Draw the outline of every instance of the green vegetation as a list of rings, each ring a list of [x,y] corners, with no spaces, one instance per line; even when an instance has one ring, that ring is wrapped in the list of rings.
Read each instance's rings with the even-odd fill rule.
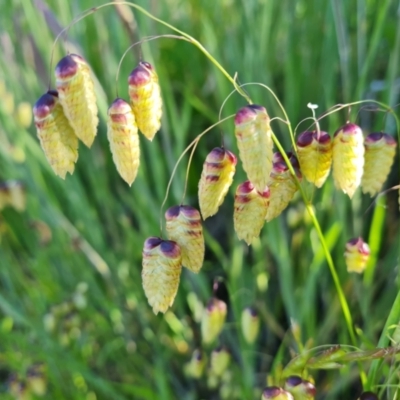
[[[338,280],[336,286],[316,230],[299,194],[281,216],[268,223],[251,247],[238,240],[233,229],[233,196],[237,185],[247,179],[239,162],[231,191],[216,216],[205,220],[206,260],[198,276],[184,269],[174,306],[164,315],[154,315],[141,286],[141,261],[144,239],[160,234],[160,209],[175,162],[193,138],[218,121],[220,106],[235,87],[192,43],[165,37],[133,48],[123,61],[116,84],[117,64],[128,47],[146,36],[175,33],[132,8],[107,6],[71,27],[67,40],[56,45],[51,70],[49,66],[55,36],[83,11],[98,4],[93,0],[15,0],[2,3],[0,17],[0,181],[22,181],[26,194],[26,209],[22,211],[8,206],[0,211],[0,398],[11,399],[12,373],[17,380],[34,375],[31,367],[39,362],[48,383],[44,399],[70,400],[131,399],[259,399],[264,386],[281,383],[282,370],[297,353],[302,355],[290,367],[306,379],[314,379],[318,399],[357,399],[363,388],[380,394],[380,398],[399,399],[399,366],[395,355],[400,339],[394,328],[400,322],[399,273],[399,190],[389,191],[375,201],[358,190],[352,200],[334,188],[331,175],[321,190],[303,181],[304,194],[311,200],[326,244],[330,252]],[[395,0],[322,1],[318,0],[279,1],[263,0],[175,0],[143,1],[135,2],[149,12],[197,39],[239,83],[259,82],[269,86],[283,103],[293,127],[311,114],[306,103],[318,104],[317,115],[337,104],[367,99],[380,101],[399,111],[400,65],[400,8]],[[75,173],[64,181],[55,176],[45,158],[26,108],[47,91],[55,63],[69,51],[83,55],[98,78],[96,89],[100,118],[98,135],[90,150],[80,144]],[[112,160],[106,133],[107,108],[117,95],[128,99],[127,77],[141,57],[156,66],[164,103],[162,129],[151,143],[140,137],[141,166],[132,188],[119,177]],[[229,293],[229,311],[220,340],[232,353],[229,371],[215,389],[208,388],[206,374],[199,381],[186,375],[185,366],[201,343],[199,308],[211,298],[213,282],[223,279]],[[321,120],[321,129],[331,134],[349,118],[367,133],[382,130],[396,137],[398,133],[393,116],[366,104],[344,109]],[[238,155],[232,118],[203,136],[196,150],[190,170],[185,203],[197,207],[197,187],[206,154],[224,140],[225,147]],[[363,276],[347,272],[343,255],[346,241],[361,235],[371,248],[371,257]],[[261,322],[257,343],[250,345],[243,339],[240,326],[242,310],[249,305],[257,308]],[[285,118],[273,97],[261,86],[251,85],[243,87],[254,102],[265,106],[270,116]],[[179,165],[164,209],[182,202],[188,156]],[[342,368],[324,369],[338,349],[307,363],[308,356],[340,343],[346,351],[361,350],[344,358]],[[292,142],[286,125],[275,119],[271,125],[282,146],[289,151]],[[237,93],[230,97],[221,113],[223,119],[247,104],[244,98]],[[399,185],[399,155],[384,188]],[[343,293],[350,311],[346,321],[338,287]],[[306,120],[297,132],[305,131],[312,122]],[[209,356],[213,345],[204,347]],[[377,347],[389,349],[385,355]]]

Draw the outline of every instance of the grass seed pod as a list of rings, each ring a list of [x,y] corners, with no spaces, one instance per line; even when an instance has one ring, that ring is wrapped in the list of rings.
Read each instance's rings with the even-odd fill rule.
[[[255,238],[259,237],[262,228],[264,224],[268,208],[270,193],[269,188],[265,187],[262,193],[258,192],[254,185],[250,181],[246,181],[239,185],[236,191],[234,205],[234,228],[239,239],[244,239],[249,246]]]
[[[328,133],[320,131],[305,131],[297,138],[297,153],[301,171],[303,176],[317,187],[320,188],[326,180],[329,174],[332,161],[332,142]]]
[[[38,99],[33,108],[34,121],[37,130],[37,134],[42,148],[49,163],[55,174],[64,179],[68,171],[71,175],[74,172],[75,164],[78,158],[78,140],[68,120],[65,115],[56,91],[49,91]]]
[[[273,386],[269,386],[271,387],[266,387],[263,391],[262,395],[261,400],[294,400],[292,395],[290,393],[279,387]]]
[[[158,77],[153,67],[150,63],[142,61],[131,73],[128,78],[129,88],[129,94],[133,111],[135,115],[138,127],[147,139],[152,140],[161,126],[162,106],[162,101],[160,87],[158,81]]]
[[[138,131],[131,105],[121,98],[117,98],[111,105],[108,110],[108,120],[107,124],[108,128],[107,134],[114,162],[121,177],[130,185],[131,185],[136,178],[140,162],[140,152]]]
[[[201,322],[201,329],[202,339],[205,344],[209,344],[213,342],[217,337],[220,333],[223,327],[226,317],[227,311],[227,307],[226,303],[216,298],[212,298],[209,302],[207,306],[204,310]]]
[[[288,205],[291,200],[298,189],[294,178],[280,153],[274,153],[274,162],[269,184],[270,194],[270,201],[266,217],[267,222],[279,216]],[[301,180],[301,175],[297,159],[293,154],[289,153],[288,154],[289,159],[295,171],[297,178]]]
[[[198,273],[203,265],[205,249],[202,225],[201,224],[201,217],[199,211],[192,207],[185,205],[175,206],[168,209],[165,214],[166,220],[166,230],[169,239],[175,241],[181,249],[182,255],[182,265],[195,273]]]
[[[356,190],[360,184],[363,173],[364,161],[364,151],[363,134],[360,127],[351,123],[347,123],[335,132],[333,143],[333,178],[336,187],[352,198]]]
[[[222,148],[214,148],[207,156],[203,166],[201,177],[199,183],[199,190],[198,194],[199,198],[199,204],[203,220],[215,214],[222,203],[232,183],[237,161],[236,156],[229,151]]]
[[[235,117],[235,134],[239,151],[239,155],[248,178],[260,193],[263,191],[267,185],[272,167],[273,148],[272,133],[270,126],[270,120],[265,108],[257,105],[249,105],[239,110]]]
[[[47,383],[45,373],[45,369],[43,364],[34,364],[28,369],[27,374],[27,384],[31,392],[40,397],[43,396],[46,392],[47,387]]]
[[[218,347],[212,351],[211,356],[210,364],[211,366],[211,371],[214,375],[220,377],[220,375],[221,377],[228,367],[231,359],[231,355],[227,348],[223,346]]]
[[[361,183],[363,193],[369,193],[371,197],[378,193],[381,189],[388,176],[394,161],[397,144],[395,139],[387,133],[372,133],[366,137],[364,142],[365,148],[365,157],[364,170]]]
[[[316,389],[314,385],[310,382],[301,378],[301,377],[293,375],[288,377],[285,382],[285,389],[292,394],[295,400],[313,400],[316,395]]]
[[[23,212],[26,208],[26,191],[25,186],[21,182],[14,180],[9,180],[0,183],[0,211],[7,206],[12,206],[16,211]]]
[[[364,242],[362,238],[354,238],[350,240],[346,243],[346,247],[344,255],[347,268],[347,271],[350,272],[362,273],[365,269],[370,256],[370,249],[367,243]]]
[[[243,336],[246,342],[250,344],[254,343],[258,335],[260,326],[260,319],[256,310],[251,307],[247,307],[242,311],[241,318],[241,327]]]
[[[177,243],[156,237],[150,237],[145,241],[143,251],[142,274],[142,283],[144,291],[149,303],[152,307],[155,314],[159,312],[165,313],[173,303],[178,289],[182,264],[181,254],[181,250]]]
[[[196,349],[193,353],[191,359],[185,366],[185,373],[189,376],[193,378],[198,379],[202,376],[206,363],[206,359],[204,354],[200,350]]]
[[[56,80],[56,85],[64,112],[70,123],[76,135],[86,146],[90,148],[97,133],[98,119],[98,111],[94,89],[94,84],[90,68],[86,61],[81,56],[74,54],[70,54],[61,59],[57,65],[55,70]]]

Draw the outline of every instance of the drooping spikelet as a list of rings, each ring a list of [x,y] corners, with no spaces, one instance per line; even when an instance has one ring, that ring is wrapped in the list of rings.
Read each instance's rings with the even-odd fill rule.
[[[293,395],[295,400],[313,400],[316,395],[316,389],[314,385],[310,382],[305,380],[298,376],[294,375],[287,378],[285,382],[285,390],[289,391]]]
[[[90,68],[86,61],[81,56],[74,54],[70,54],[60,60],[55,69],[56,79],[56,86],[59,94],[59,98],[64,110],[64,112],[70,123],[76,135],[87,147],[91,147],[97,133],[98,117],[98,112],[94,90],[94,84]]]
[[[142,282],[145,293],[149,303],[152,307],[155,314],[159,312],[165,313],[170,306],[172,305],[178,289],[182,264],[181,254],[181,250],[176,242],[166,240],[156,237],[150,237],[145,241],[143,251],[142,276]]]
[[[271,387],[266,387],[263,391],[262,395],[261,400],[294,400],[292,395],[290,393],[279,387],[273,386],[269,386]]]
[[[340,189],[351,198],[360,184],[363,172],[364,160],[364,153],[363,134],[360,127],[351,123],[347,123],[335,132],[333,143],[333,177],[335,185],[338,189]]]
[[[203,166],[201,177],[199,183],[199,204],[203,220],[215,214],[223,201],[233,180],[237,159],[235,155],[229,151],[222,148],[214,148],[207,156]]]
[[[319,188],[323,185],[329,174],[332,161],[332,142],[328,133],[321,131],[305,131],[297,138],[297,153],[301,171],[307,180]]]
[[[383,185],[387,178],[394,160],[397,144],[395,139],[387,133],[372,133],[365,138],[365,157],[364,170],[361,183],[363,193],[369,193],[371,197],[381,190]]]
[[[182,265],[189,269],[193,272],[198,273],[203,264],[205,248],[203,233],[201,222],[201,217],[199,211],[190,206],[182,205],[180,206],[174,206],[168,209],[165,214],[166,220],[166,227],[168,238],[176,242],[181,249],[182,255]]]
[[[247,307],[242,311],[241,320],[241,325],[243,337],[244,337],[246,342],[250,344],[254,343],[258,335],[260,326],[260,319],[256,310],[251,307]]]
[[[130,104],[118,97],[111,105],[108,110],[108,129],[107,134],[114,162],[121,177],[131,186],[136,177],[138,171],[140,160],[140,154],[138,130],[133,112]]]
[[[227,312],[227,306],[225,302],[214,297],[209,301],[208,306],[204,309],[201,323],[201,327],[202,341],[206,344],[212,343],[217,337],[221,331],[223,327],[225,320]]]
[[[218,347],[212,351],[210,365],[211,373],[218,377],[222,376],[222,375],[228,367],[231,359],[231,355],[227,348],[223,346]]]
[[[49,91],[38,99],[33,108],[34,119],[38,137],[42,148],[49,163],[56,175],[64,179],[68,171],[71,175],[74,171],[75,163],[78,158],[78,140],[64,113],[63,109],[61,105],[56,91]]]
[[[198,349],[196,349],[193,353],[191,359],[185,366],[185,373],[189,376],[193,378],[198,379],[202,376],[206,362],[206,358],[202,351]]]
[[[26,193],[25,186],[21,182],[13,180],[9,180],[0,183],[0,211],[7,206],[11,206],[16,210],[20,212],[24,211],[26,208]]]
[[[280,153],[274,153],[273,164],[273,168],[271,173],[269,185],[270,193],[270,203],[267,212],[266,219],[268,222],[280,215],[285,208],[286,208],[298,189],[294,178]],[[293,154],[287,153],[289,159],[299,180],[302,178],[299,168],[298,160]]]
[[[246,181],[239,185],[235,194],[234,209],[234,228],[239,239],[244,239],[249,246],[254,239],[258,237],[264,224],[269,202],[270,192],[268,187],[264,187],[264,190],[261,194],[250,181]]]
[[[362,273],[365,269],[370,256],[370,249],[367,243],[364,242],[362,238],[354,238],[350,240],[346,243],[346,247],[344,255],[347,268],[347,271],[350,272]]]
[[[270,125],[270,120],[265,108],[257,105],[249,105],[239,110],[235,117],[235,134],[237,141],[239,152],[239,156],[243,164],[243,168],[247,175],[248,179],[256,188],[260,193],[264,190],[269,180],[270,173],[272,169],[273,146],[272,137],[272,131]]]
[[[162,101],[160,88],[157,74],[153,67],[150,63],[142,61],[131,73],[128,80],[129,86],[129,95],[131,100],[132,108],[134,112],[139,130],[144,134],[147,139],[152,140],[159,129],[161,125],[162,107]]]

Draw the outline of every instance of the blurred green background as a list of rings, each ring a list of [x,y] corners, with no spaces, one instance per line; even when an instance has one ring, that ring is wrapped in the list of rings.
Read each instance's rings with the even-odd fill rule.
[[[141,287],[141,253],[145,238],[159,235],[160,208],[174,164],[187,145],[207,127],[217,122],[220,106],[234,87],[192,44],[164,37],[131,50],[124,60],[116,83],[117,66],[125,49],[145,36],[174,33],[130,7],[107,7],[89,16],[71,28],[67,39],[56,45],[51,69],[50,59],[55,36],[85,9],[102,4],[92,0],[3,0],[0,15],[0,177],[3,193],[14,179],[25,185],[26,207],[5,206],[0,212],[0,398],[87,399],[258,399],[267,383],[279,384],[280,372],[295,354],[320,345],[352,344],[333,281],[314,228],[306,214],[303,201],[297,196],[283,215],[264,227],[260,238],[250,248],[237,239],[233,230],[233,195],[237,185],[246,179],[240,164],[230,193],[216,216],[205,221],[206,259],[199,276],[184,270],[175,304],[165,316],[154,316]],[[392,0],[257,0],[154,0],[135,3],[199,40],[239,83],[260,82],[272,87],[285,107],[293,126],[311,115],[306,103],[319,104],[317,115],[336,104],[370,98],[394,106],[400,102],[400,2]],[[399,323],[399,304],[394,303],[399,289],[399,220],[398,191],[390,191],[375,202],[358,191],[352,201],[334,189],[331,176],[320,191],[303,184],[313,204],[351,311],[358,347],[365,350],[398,344],[388,326]],[[98,80],[96,87],[100,117],[98,136],[90,150],[81,145],[75,173],[63,181],[53,174],[41,149],[30,116],[30,108],[47,89],[55,65],[68,51],[80,54],[89,62]],[[155,66],[160,80],[164,105],[162,128],[152,143],[141,139],[141,163],[139,175],[130,189],[119,176],[113,164],[106,135],[106,110],[117,94],[128,99],[127,78],[141,56]],[[211,298],[214,279],[224,282],[229,294],[229,314],[219,341],[228,347],[233,357],[228,372],[214,389],[206,375],[196,381],[184,372],[195,348],[201,348],[199,317],[203,305]],[[369,373],[371,362],[354,363],[332,371],[303,370],[306,377],[315,379],[319,399],[356,399],[361,391],[360,368],[368,375],[367,385],[389,399],[396,398],[400,369],[393,355],[373,365],[375,374]],[[197,148],[190,171],[185,203],[197,207],[197,186],[204,160],[209,150],[220,145],[222,132],[226,147],[238,155],[231,119],[206,135]],[[347,273],[342,253],[347,239],[361,235],[372,248],[372,257],[364,276]],[[393,117],[385,113],[353,106],[350,119],[361,125],[366,134],[377,129],[398,136]],[[240,331],[240,315],[245,306],[257,307],[262,327],[255,345],[246,344]],[[271,117],[283,116],[270,94],[258,85],[245,87],[254,102],[265,105]],[[178,169],[165,207],[179,204],[184,189],[187,156]],[[350,116],[347,109],[321,121],[321,128],[332,134]],[[291,147],[288,129],[277,120],[271,126],[286,150]],[[237,93],[226,103],[221,116],[230,116],[246,103]],[[46,380],[46,394],[35,397],[27,384],[35,376]],[[398,157],[385,188],[400,184]]]

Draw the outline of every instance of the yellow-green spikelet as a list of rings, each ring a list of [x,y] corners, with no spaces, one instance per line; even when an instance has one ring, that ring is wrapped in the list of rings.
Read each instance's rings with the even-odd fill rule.
[[[143,250],[142,271],[142,283],[144,291],[149,303],[152,307],[155,314],[159,312],[165,313],[173,303],[178,289],[182,265],[181,250],[176,242],[162,239],[157,237],[150,237],[145,241]]]
[[[370,256],[370,249],[367,243],[364,242],[362,238],[354,238],[350,240],[346,243],[345,251],[344,255],[347,268],[347,271],[350,272],[362,273],[365,269]]]
[[[361,183],[363,193],[369,193],[371,197],[372,197],[380,191],[389,174],[395,158],[397,144],[395,139],[390,135],[383,133],[372,133],[365,138],[365,157],[364,170]]]
[[[332,160],[332,142],[328,133],[321,131],[305,131],[297,138],[297,154],[302,174],[309,182],[313,183],[316,187],[320,188],[326,180],[330,171]]]
[[[68,171],[71,175],[74,172],[75,164],[78,158],[78,140],[64,113],[63,109],[61,105],[56,91],[50,91],[40,97],[33,108],[34,119],[38,137],[42,148],[49,163],[56,175],[64,179]]]
[[[241,327],[243,336],[248,344],[253,344],[258,336],[260,325],[260,319],[258,314],[256,310],[251,307],[247,307],[242,311],[241,318]]]
[[[201,329],[202,339],[203,343],[208,344],[212,343],[215,340],[222,330],[226,318],[227,312],[227,306],[225,302],[214,297],[210,299],[210,300],[207,306],[204,310],[201,322]]]
[[[130,104],[118,97],[111,105],[108,110],[108,129],[107,134],[114,162],[121,177],[130,185],[131,185],[136,178],[140,162],[140,152],[138,130],[133,112]]]
[[[259,237],[261,229],[263,227],[268,209],[270,193],[269,188],[265,187],[262,193],[258,192],[254,185],[250,181],[246,181],[239,185],[236,191],[234,205],[234,228],[239,239],[244,239],[249,246],[255,238]]]
[[[291,200],[298,189],[294,178],[280,153],[275,153],[273,167],[268,186],[270,190],[270,201],[266,217],[267,222],[279,216],[288,205]],[[297,177],[300,181],[302,177],[299,169],[299,165],[296,157],[290,153],[288,153],[289,159],[295,171]]]
[[[360,127],[351,123],[347,123],[335,132],[333,143],[333,178],[336,187],[352,198],[356,190],[360,184],[363,173],[364,159],[364,151],[363,134]]]
[[[201,217],[199,211],[192,207],[185,205],[175,206],[168,209],[165,214],[166,222],[166,230],[169,239],[175,241],[181,249],[182,255],[182,265],[189,269],[194,273],[198,273],[203,265],[205,249],[202,225],[201,224]]]
[[[135,115],[138,127],[147,139],[152,140],[161,126],[162,108],[162,103],[161,92],[157,74],[153,67],[150,63],[142,61],[131,73],[128,80],[129,86],[129,94],[133,111]]]
[[[198,379],[202,376],[206,363],[206,358],[202,351],[198,349],[196,349],[193,353],[190,361],[185,365],[184,369],[186,374],[190,377],[195,378],[193,379]]]
[[[290,376],[286,379],[284,388],[293,395],[295,400],[313,400],[316,395],[316,389],[314,385],[310,381],[304,380],[299,376],[295,375]]]
[[[218,346],[217,348],[213,350],[211,354],[210,365],[210,372],[216,376],[221,377],[228,367],[231,360],[231,355],[227,348],[223,346]]]
[[[98,111],[94,89],[94,84],[90,68],[86,61],[80,56],[75,54],[71,54],[60,60],[55,69],[56,79],[56,86],[59,94],[59,98],[65,114],[69,121],[76,135],[87,147],[91,147],[97,133],[98,119]]]
[[[272,135],[272,131],[270,125],[270,119],[264,107],[256,105],[249,105],[239,110],[235,117],[235,134],[239,151],[239,156],[241,160],[248,179],[256,188],[260,193],[264,190],[269,180],[270,173],[272,169],[273,148]]]
[[[275,386],[271,386],[264,388],[262,395],[261,400],[294,400],[292,394],[279,387]]]
[[[203,219],[205,219],[215,214],[222,203],[232,183],[237,161],[236,156],[229,151],[222,148],[214,148],[207,156],[203,166],[201,177],[199,183],[199,191],[198,193],[200,209]]]

